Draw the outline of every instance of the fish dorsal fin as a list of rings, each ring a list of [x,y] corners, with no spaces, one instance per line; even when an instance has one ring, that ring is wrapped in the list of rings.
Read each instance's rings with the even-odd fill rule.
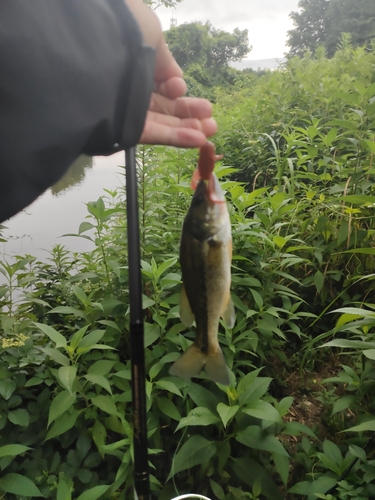
[[[181,291],[180,300],[180,318],[182,323],[186,326],[191,327],[195,319],[186,293],[185,287],[183,286]]]
[[[235,311],[233,303],[231,298],[230,295],[229,295],[226,307],[222,314],[222,317],[226,326],[229,328],[233,328],[233,327],[235,323]]]

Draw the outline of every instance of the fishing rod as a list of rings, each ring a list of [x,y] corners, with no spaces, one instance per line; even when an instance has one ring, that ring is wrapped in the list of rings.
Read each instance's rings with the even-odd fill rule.
[[[139,220],[138,205],[138,185],[137,181],[135,147],[125,150],[126,194],[127,218],[128,263],[130,315],[131,360],[132,384],[133,418],[134,475],[134,500],[151,500],[150,491],[148,455],[146,399],[145,383],[146,379],[144,356],[144,330],[142,300],[142,293]],[[204,500],[211,500],[203,495],[189,493],[178,496],[171,500],[180,500],[192,498]]]
[[[149,468],[148,463],[147,425],[145,384],[146,378],[144,356],[144,326],[143,322],[140,250],[139,216],[138,211],[138,187],[136,169],[135,147],[125,150],[126,181],[127,229],[128,251],[128,266],[130,309],[131,366],[132,376],[133,427],[134,467],[134,481],[135,499],[142,500],[150,500]]]

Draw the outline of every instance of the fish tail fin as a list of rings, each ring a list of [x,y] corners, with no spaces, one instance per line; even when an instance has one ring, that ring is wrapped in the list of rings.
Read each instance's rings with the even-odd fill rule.
[[[172,366],[169,371],[171,375],[177,376],[183,378],[189,378],[198,376],[204,366],[209,379],[217,383],[224,385],[229,385],[230,383],[228,369],[222,352],[219,346],[206,355],[193,343],[177,361]]]
[[[209,352],[206,358],[205,370],[209,378],[215,382],[224,385],[230,385],[230,382],[228,368],[225,361],[223,353],[220,347],[218,345],[216,350]]]
[[[206,361],[206,357],[202,351],[193,343],[185,352],[172,366],[169,371],[171,375],[177,376],[183,378],[190,378],[199,375]]]

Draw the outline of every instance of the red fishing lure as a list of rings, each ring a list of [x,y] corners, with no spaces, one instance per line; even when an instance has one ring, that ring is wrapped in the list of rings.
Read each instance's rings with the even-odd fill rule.
[[[205,145],[200,148],[200,152],[198,162],[198,168],[194,172],[191,181],[191,187],[194,191],[198,184],[199,180],[208,181],[208,190],[211,201],[217,203],[222,203],[223,201],[218,199],[215,192],[215,184],[214,180],[213,173],[215,162],[223,158],[223,155],[215,155],[215,146],[211,141],[207,141]]]

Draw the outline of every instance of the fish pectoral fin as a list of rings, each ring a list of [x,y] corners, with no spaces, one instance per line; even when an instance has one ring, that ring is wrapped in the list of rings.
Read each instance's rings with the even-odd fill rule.
[[[206,359],[205,370],[209,378],[215,382],[224,385],[230,385],[230,382],[228,368],[225,361],[224,356],[220,347],[218,346],[217,350],[208,353]]]
[[[181,292],[179,308],[180,306],[180,316],[181,322],[185,325],[189,327],[193,324],[195,318],[190,305],[186,292],[185,288],[183,285]]]
[[[233,303],[231,298],[229,294],[229,296],[228,301],[225,309],[222,314],[222,317],[227,328],[233,328],[235,323],[235,311]]]
[[[183,378],[190,378],[199,375],[206,361],[206,357],[200,349],[193,343],[185,352],[172,366],[169,371],[171,375],[177,376]]]

